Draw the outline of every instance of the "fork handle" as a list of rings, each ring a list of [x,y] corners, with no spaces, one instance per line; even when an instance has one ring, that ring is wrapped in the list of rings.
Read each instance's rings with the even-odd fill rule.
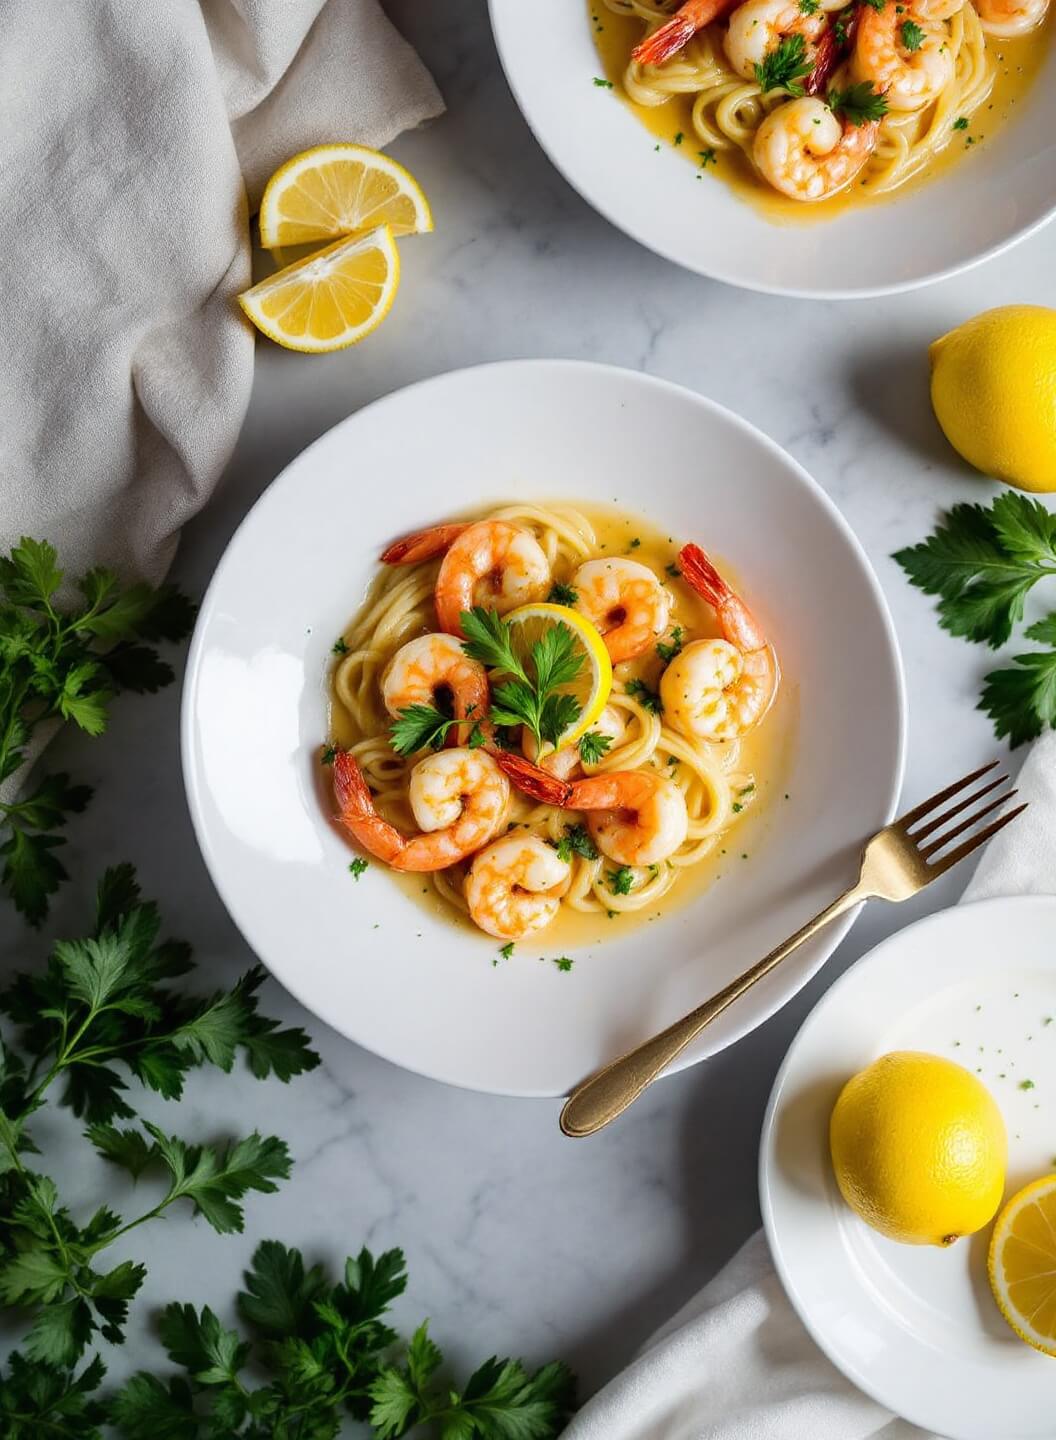
[[[700,1006],[652,1038],[604,1066],[573,1089],[561,1112],[560,1127],[567,1136],[580,1137],[595,1133],[622,1113],[674,1060],[701,1033],[703,1029],[790,954],[838,916],[870,896],[871,892],[859,883],[839,897],[775,949]]]

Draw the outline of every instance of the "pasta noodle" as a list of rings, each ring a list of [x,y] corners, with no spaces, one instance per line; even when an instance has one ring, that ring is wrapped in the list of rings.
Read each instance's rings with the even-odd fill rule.
[[[639,911],[653,905],[713,851],[722,836],[757,794],[754,777],[744,764],[739,740],[710,744],[687,740],[626,686],[637,677],[653,686],[661,664],[652,645],[648,654],[618,665],[608,704],[625,723],[625,729],[591,773],[652,768],[672,779],[683,791],[690,823],[684,843],[662,864],[634,868],[633,883],[628,893],[615,893],[611,881],[614,861],[571,854],[571,883],[562,903],[573,910],[600,914]],[[390,719],[382,700],[381,681],[389,660],[407,640],[437,630],[433,594],[440,561],[436,558],[416,565],[382,567],[343,638],[345,648],[331,675],[331,736],[355,758],[371,789],[379,812],[407,835],[416,831],[408,799],[408,777],[420,756],[401,757],[390,745]],[[546,555],[555,581],[567,581],[583,561],[607,554],[590,519],[575,508],[524,503],[501,507],[479,518],[512,520],[532,531]],[[534,802],[515,790],[508,821],[556,845],[583,815]],[[717,633],[711,612],[686,585],[677,586],[672,623],[682,627],[686,640]],[[443,901],[464,912],[467,908],[462,885],[468,862],[427,875]],[[655,561],[662,579],[663,557]]]

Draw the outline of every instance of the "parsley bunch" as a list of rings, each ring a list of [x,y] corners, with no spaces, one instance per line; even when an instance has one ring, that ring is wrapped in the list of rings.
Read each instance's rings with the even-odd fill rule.
[[[939,623],[952,634],[996,649],[1007,642],[1024,616],[1025,599],[1035,584],[1056,574],[1056,518],[1038,501],[1009,490],[987,507],[975,504],[956,504],[925,541],[893,555],[915,586],[938,598]],[[1056,615],[1055,611],[1024,630],[1024,636],[1050,648],[1013,655],[1011,668],[997,669],[985,675],[979,707],[993,719],[997,737],[1007,736],[1014,747],[1040,734],[1046,727],[1056,727]]]
[[[48,719],[68,720],[93,737],[105,730],[109,700],[120,690],[153,693],[173,680],[172,668],[160,658],[152,642],[179,640],[188,634],[194,615],[192,604],[171,585],[155,589],[143,583],[121,588],[115,575],[101,567],[90,570],[75,583],[80,599],[73,606],[60,606],[55,598],[65,578],[53,546],[25,537],[0,562],[0,784],[20,769],[27,757],[27,746],[37,725]],[[22,799],[0,802],[0,853],[4,858],[2,884],[18,908],[32,924],[39,924],[47,913],[49,897],[68,876],[55,851],[65,843],[60,831],[72,813],[82,812],[92,793],[88,787],[72,783],[68,774],[47,775]]]
[[[568,626],[559,622],[551,626],[531,646],[527,665],[523,665],[512,644],[513,626],[494,611],[476,607],[460,616],[465,639],[464,652],[490,669],[509,677],[493,689],[490,718],[493,723],[505,727],[524,725],[533,735],[538,745],[545,741],[554,745],[579,716],[581,707],[575,697],[558,689],[578,677],[584,657],[575,651],[575,636]]]
[[[168,1099],[179,1099],[187,1070],[207,1062],[229,1072],[240,1049],[259,1078],[274,1073],[283,1081],[320,1063],[300,1029],[283,1030],[257,1011],[256,991],[264,974],[256,967],[228,991],[197,999],[171,988],[169,982],[191,970],[189,950],[181,941],[159,941],[160,920],[155,905],[142,900],[130,866],[108,870],[99,888],[95,926],[88,938],[58,942],[43,974],[18,973],[0,997],[0,1010],[17,1026],[18,1048],[0,1045],[0,1302],[28,1310],[32,1320],[12,1376],[33,1379],[25,1365],[69,1369],[76,1364],[96,1331],[112,1343],[121,1342],[129,1304],[146,1276],[143,1265],[126,1260],[109,1270],[97,1267],[96,1258],[114,1242],[183,1199],[219,1233],[242,1230],[241,1198],[251,1190],[269,1192],[289,1173],[289,1154],[283,1141],[255,1133],[221,1147],[191,1145],[147,1122],[117,1127],[114,1120],[137,1120],[128,1098],[127,1074]],[[85,1137],[100,1155],[137,1178],[148,1170],[162,1174],[166,1186],[156,1203],[129,1222],[102,1205],[84,1223],[74,1219],[51,1178],[37,1169],[31,1158],[39,1153],[28,1126],[61,1083],[61,1102],[86,1122]],[[81,1404],[82,1391],[67,1392],[49,1369],[31,1387],[60,1405]]]

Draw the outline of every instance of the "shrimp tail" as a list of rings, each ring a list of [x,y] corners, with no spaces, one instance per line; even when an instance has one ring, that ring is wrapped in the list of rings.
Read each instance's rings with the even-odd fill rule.
[[[682,547],[679,556],[679,566],[684,577],[693,589],[713,607],[718,608],[731,594],[730,588],[701,548],[691,543]]]
[[[376,814],[373,798],[359,765],[352,755],[344,751],[338,751],[334,759],[333,770],[333,780],[334,792],[340,808],[338,818],[344,822],[352,818],[361,819]]]
[[[451,523],[436,526],[405,536],[389,545],[380,557],[381,563],[392,565],[416,564],[446,552],[455,539],[468,528],[468,523]]]
[[[523,757],[506,751],[497,750],[492,753],[495,761],[513,784],[532,799],[560,808],[565,808],[573,789],[569,782],[561,780]]]
[[[736,0],[688,0],[671,19],[640,42],[631,52],[632,58],[642,65],[658,66],[682,49],[697,32],[733,6]]]

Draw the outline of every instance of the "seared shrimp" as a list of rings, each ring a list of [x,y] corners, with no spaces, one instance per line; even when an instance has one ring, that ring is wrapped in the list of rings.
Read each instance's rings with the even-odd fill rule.
[[[1048,0],[974,0],[983,31],[998,38],[1012,38],[1028,33],[1039,25],[1045,17],[1048,7]]]
[[[728,12],[735,0],[687,0],[670,19],[650,34],[632,50],[632,58],[643,65],[658,66],[685,46],[696,33],[717,18]]]
[[[671,609],[671,596],[649,567],[629,559],[613,558],[589,560],[579,567],[571,582],[578,595],[576,608],[592,622],[601,634],[613,664],[627,660],[647,651],[666,630]]]
[[[489,690],[487,674],[483,666],[465,654],[459,640],[449,633],[423,635],[404,644],[391,659],[384,673],[381,684],[383,701],[390,715],[396,718],[402,710],[414,705],[427,704],[448,712],[456,719],[483,718],[488,710]],[[466,727],[452,727],[451,736]]]
[[[484,931],[502,940],[519,940],[544,928],[554,919],[571,878],[570,864],[559,858],[555,849],[537,836],[512,833],[492,842],[475,856],[464,883],[464,894],[472,920]]]
[[[481,749],[458,748],[435,753],[419,761],[412,771],[409,784],[409,798],[416,822],[424,833],[407,838],[377,812],[371,792],[353,756],[340,751],[334,760],[334,788],[339,807],[337,819],[366,850],[399,871],[431,871],[443,869],[466,858],[493,838],[504,823],[510,795],[509,782],[490,755]]]
[[[453,635],[462,635],[460,615],[478,605],[504,613],[515,607],[544,598],[550,586],[550,565],[542,548],[528,528],[508,521],[485,520],[466,525],[443,525],[402,538],[383,552],[382,561],[391,564],[416,563],[444,553],[434,592],[439,628]]]
[[[753,159],[761,175],[778,190],[796,200],[811,202],[825,199],[852,183],[875,149],[879,123],[873,120],[860,125],[841,122],[825,102],[814,97],[804,96],[780,105],[769,114],[759,127],[753,145]]]
[[[841,8],[844,0],[823,0],[819,7],[808,14],[804,13],[797,0],[746,0],[732,12],[724,42],[725,51],[732,67],[745,79],[755,79],[757,65],[762,64],[767,54],[776,48],[784,38],[798,33],[808,42],[818,40],[829,24],[823,11]]]
[[[943,22],[928,15],[922,8],[889,0],[879,12],[868,5],[861,8],[851,68],[857,80],[870,82],[875,90],[884,93],[890,110],[904,112],[916,111],[937,98],[953,78],[955,66],[949,43],[949,34]],[[904,38],[904,26],[912,22],[915,48],[907,48]]]
[[[664,712],[671,724],[691,739],[711,742],[733,740],[760,722],[774,700],[780,679],[776,654],[744,602],[727,584],[699,547],[690,543],[681,550],[678,563],[686,580],[715,610],[724,637],[693,642],[672,660],[661,676],[660,691]]]
[[[688,832],[688,814],[683,792],[672,780],[652,770],[612,771],[572,782],[562,781],[517,755],[502,753],[496,755],[497,763],[517,787],[534,799],[562,808],[587,812],[587,824],[595,844],[604,855],[621,865],[646,866],[664,861],[684,843]]]

